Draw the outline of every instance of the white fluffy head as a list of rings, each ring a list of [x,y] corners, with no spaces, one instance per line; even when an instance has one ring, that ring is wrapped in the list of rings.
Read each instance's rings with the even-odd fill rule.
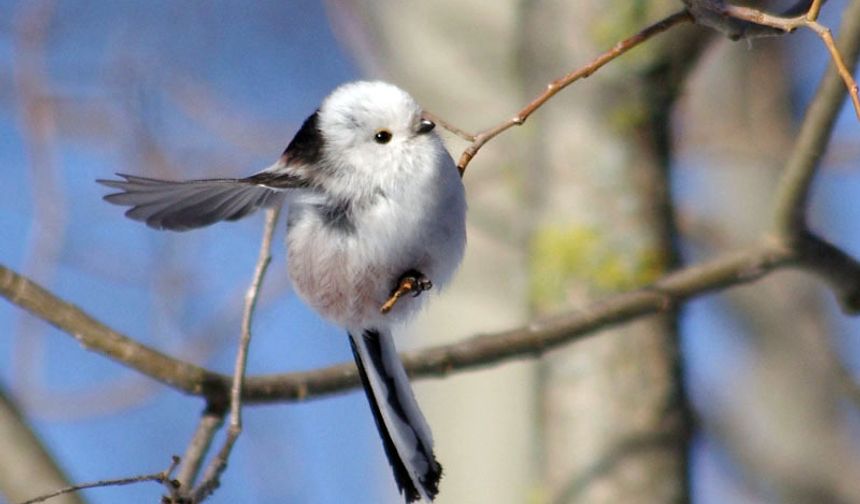
[[[422,109],[409,94],[394,85],[378,81],[357,81],[340,86],[325,99],[319,110],[319,130],[322,135],[324,164],[331,168],[337,179],[328,181],[328,188],[337,192],[341,189],[353,192],[358,188],[384,189],[408,172],[413,176],[424,166],[430,167],[438,150],[444,148],[432,128],[422,127]]]
[[[420,119],[421,108],[408,93],[394,85],[380,81],[357,81],[342,85],[334,90],[323,102],[320,109],[320,125],[328,140],[335,141],[359,142],[363,140],[373,140],[373,135],[366,139],[355,134],[362,132],[372,132],[381,128],[396,128],[398,133],[407,133],[415,127]]]

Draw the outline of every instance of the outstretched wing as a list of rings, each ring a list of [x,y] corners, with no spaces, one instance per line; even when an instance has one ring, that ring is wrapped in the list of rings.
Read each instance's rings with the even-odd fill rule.
[[[318,112],[314,112],[305,121],[278,161],[267,169],[249,177],[240,179],[212,179],[181,181],[170,181],[120,174],[124,180],[97,180],[101,184],[122,191],[103,197],[110,203],[131,207],[124,215],[135,220],[142,221],[152,228],[182,231],[207,226],[223,220],[233,221],[248,215],[260,208],[280,203],[283,190],[312,186],[313,168],[318,162],[322,154],[323,138],[318,128]]]
[[[182,231],[207,226],[223,220],[232,221],[242,218],[257,210],[281,202],[283,189],[298,186],[297,182],[290,184],[286,183],[289,178],[282,177],[280,186],[268,186],[260,176],[267,174],[264,178],[272,178],[271,172],[263,172],[257,175],[243,179],[212,179],[181,181],[169,181],[123,174],[117,174],[122,180],[97,180],[101,184],[122,191],[104,196],[109,203],[130,207],[125,214],[129,218],[144,222],[152,228]]]

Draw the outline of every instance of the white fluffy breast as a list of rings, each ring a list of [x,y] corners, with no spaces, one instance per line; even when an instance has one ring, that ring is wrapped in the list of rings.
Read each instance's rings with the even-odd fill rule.
[[[299,196],[291,202],[287,241],[289,269],[295,288],[305,301],[325,317],[344,327],[383,328],[405,319],[419,308],[429,294],[403,298],[389,314],[381,315],[379,310],[403,274],[412,269],[422,272],[434,283],[434,291],[442,288],[451,278],[463,255],[465,243],[465,199],[462,185],[453,162],[444,150],[433,149],[428,156],[416,156],[406,161],[398,176],[392,176],[376,195],[368,201],[354,203],[349,212],[350,226],[333,226],[317,211],[320,206],[328,203],[328,195],[309,193]]]

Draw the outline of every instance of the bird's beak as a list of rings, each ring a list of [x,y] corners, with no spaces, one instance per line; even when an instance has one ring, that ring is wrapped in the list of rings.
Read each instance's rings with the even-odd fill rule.
[[[425,134],[431,132],[435,127],[435,123],[427,118],[422,118],[419,123],[417,130],[417,134]]]

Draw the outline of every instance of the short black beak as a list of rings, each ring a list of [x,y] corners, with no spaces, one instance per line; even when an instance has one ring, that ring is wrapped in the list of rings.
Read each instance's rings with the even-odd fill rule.
[[[424,118],[420,122],[417,131],[420,134],[424,134],[428,133],[434,129],[435,123],[428,119]]]

